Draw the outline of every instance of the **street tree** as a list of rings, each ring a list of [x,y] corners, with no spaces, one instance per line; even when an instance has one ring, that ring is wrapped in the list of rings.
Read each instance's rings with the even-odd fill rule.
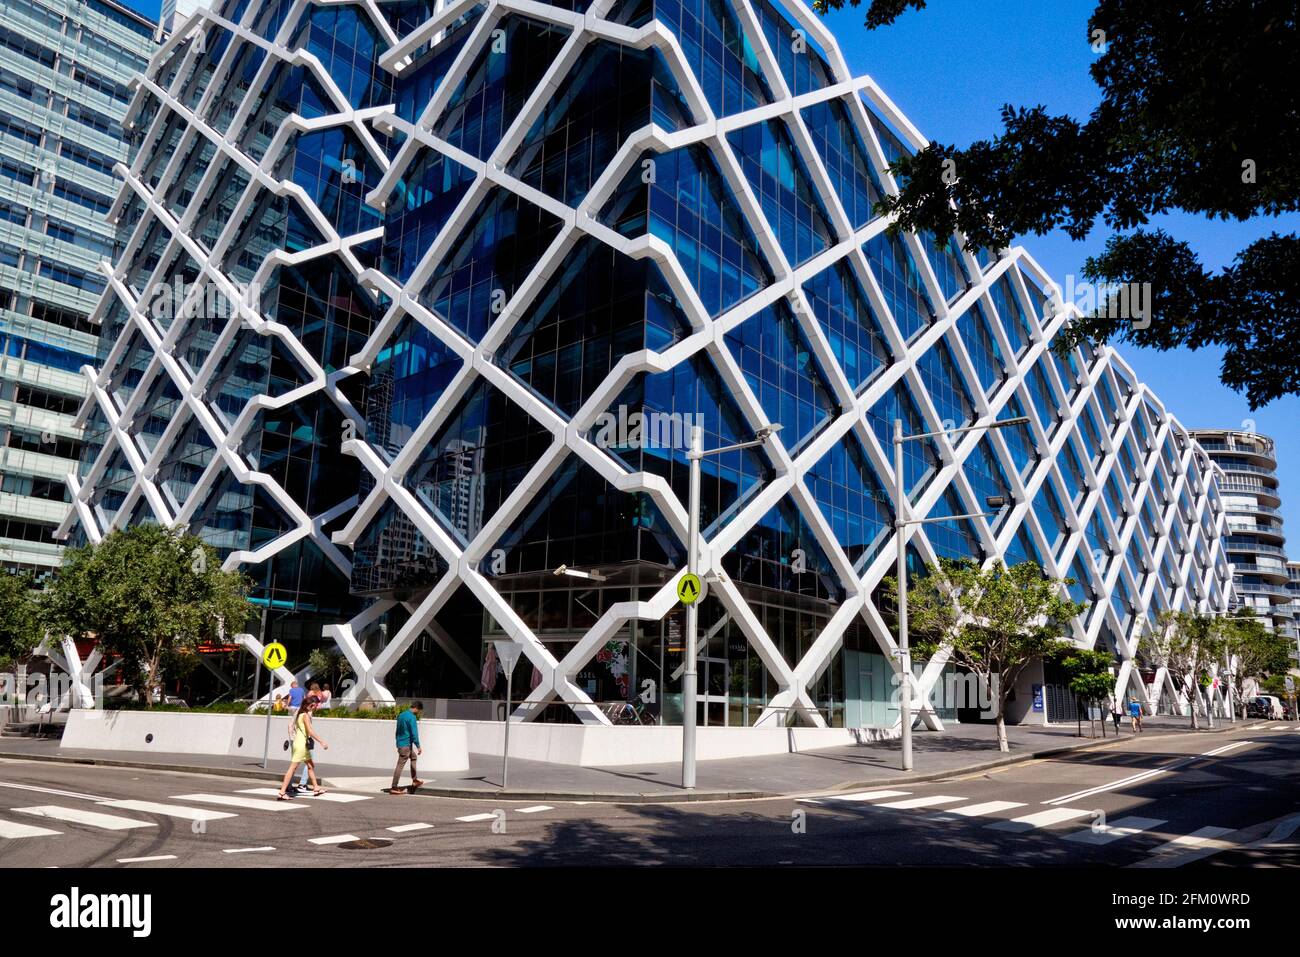
[[[150,705],[164,675],[180,677],[197,666],[199,644],[216,639],[223,628],[227,634],[241,630],[254,613],[247,598],[250,582],[239,572],[222,570],[217,552],[194,535],[145,523],[112,532],[99,543],[68,550],[44,595],[47,624],[50,632],[98,642],[106,657],[120,657],[127,680],[143,703]]]
[[[1284,675],[1290,667],[1292,645],[1287,637],[1269,629],[1248,609],[1241,609],[1238,613],[1221,620],[1225,654],[1234,664],[1239,684],[1245,678],[1256,678],[1261,684],[1271,676]],[[1245,699],[1238,694],[1238,708],[1241,717],[1245,717]]]
[[[1090,736],[1095,736],[1094,705],[1099,706],[1113,693],[1115,679],[1111,671],[1115,658],[1107,652],[1086,649],[1072,648],[1061,659],[1060,663],[1067,675],[1069,689],[1081,706],[1087,710],[1090,721]],[[1105,715],[1102,719],[1102,736],[1105,737]],[[1081,736],[1081,715],[1079,732]]]
[[[29,655],[43,639],[40,611],[34,582],[30,575],[0,571],[0,667],[7,668],[16,660]]]
[[[1208,718],[1209,707],[1204,697],[1206,688],[1210,682],[1210,667],[1222,658],[1226,646],[1222,619],[1200,612],[1167,610],[1159,614],[1154,628],[1148,630],[1141,640],[1140,645],[1147,658],[1158,667],[1166,668],[1177,689],[1187,691],[1190,704],[1192,729],[1199,729],[1198,708],[1203,708]]]
[[[1036,658],[1056,654],[1065,644],[1061,637],[1068,633],[1068,623],[1083,607],[1065,596],[1064,586],[1073,582],[1048,578],[1039,565],[1028,561],[1009,568],[999,561],[986,568],[971,560],[943,560],[929,566],[908,591],[908,614],[918,656],[932,657],[945,651],[953,662],[970,670],[989,692],[995,712],[999,751],[1009,751],[1005,722],[1006,701],[1020,674]],[[897,601],[897,581],[889,577],[883,582],[885,594]]]
[[[1273,233],[1245,246],[1223,270],[1208,270],[1188,243],[1160,229],[1146,228],[1154,217],[1179,212],[1218,220],[1274,217],[1300,209],[1300,116],[1300,70],[1300,23],[1293,0],[1260,0],[1250,3],[1170,3],[1165,0],[1100,0],[1080,37],[1096,54],[1089,71],[1102,97],[1086,120],[1051,113],[1043,106],[1003,106],[1000,134],[962,148],[935,142],[889,166],[901,191],[882,200],[878,211],[897,215],[892,230],[929,231],[940,242],[960,231],[968,249],[1004,250],[1017,236],[1061,230],[1081,241],[1101,222],[1115,231],[1100,255],[1087,260],[1082,273],[1091,284],[1150,284],[1151,298],[1141,318],[1100,303],[1056,340],[1062,352],[1080,341],[1124,341],[1157,349],[1220,347],[1224,352],[1220,378],[1257,408],[1283,395],[1300,393],[1300,352],[1292,346],[1300,335],[1300,235]],[[847,0],[851,7],[865,3],[868,29],[890,25],[908,9],[921,10],[925,0]],[[816,0],[821,12],[845,6],[845,0]]]

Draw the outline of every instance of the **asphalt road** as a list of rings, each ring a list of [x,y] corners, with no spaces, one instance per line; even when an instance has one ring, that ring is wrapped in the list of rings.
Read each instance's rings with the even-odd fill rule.
[[[1300,866],[1300,725],[1255,722],[1221,734],[1135,738],[1120,746],[1021,764],[986,774],[860,793],[751,801],[635,805],[442,798],[335,791],[323,798],[276,803],[270,784],[227,777],[16,761],[0,761],[0,867],[263,867],[645,865],[1195,866]]]

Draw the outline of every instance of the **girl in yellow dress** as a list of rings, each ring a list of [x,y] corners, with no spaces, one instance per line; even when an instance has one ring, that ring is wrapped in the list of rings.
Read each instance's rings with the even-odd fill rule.
[[[309,695],[305,699],[295,715],[293,724],[294,730],[290,766],[284,777],[278,796],[278,800],[292,800],[287,792],[294,775],[300,764],[306,764],[314,796],[326,793],[317,780],[308,741],[313,740],[323,748],[328,750],[328,744],[313,731],[310,715],[320,700],[315,696]]]

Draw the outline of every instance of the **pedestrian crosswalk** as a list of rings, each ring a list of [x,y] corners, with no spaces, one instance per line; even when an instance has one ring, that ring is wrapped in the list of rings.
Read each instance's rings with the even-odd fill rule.
[[[967,803],[967,798],[951,795],[911,796],[911,792],[895,790],[872,791],[798,799],[798,803],[833,809],[837,807],[847,810],[874,809],[890,811],[931,811],[925,818],[933,822],[956,822],[961,820],[988,819],[984,829],[1009,834],[1040,834],[1087,846],[1103,846],[1151,832],[1169,823],[1163,819],[1131,815],[1107,822],[1098,811],[1078,807],[1050,806],[1014,816],[1015,812],[1027,807],[1026,803],[1006,800],[990,800]],[[1200,846],[1229,831],[1227,828],[1207,827],[1169,842],[1164,848],[1181,849]]]

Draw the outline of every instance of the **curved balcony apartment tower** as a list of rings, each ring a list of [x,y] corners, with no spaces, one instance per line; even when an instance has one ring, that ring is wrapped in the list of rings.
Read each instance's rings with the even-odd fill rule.
[[[89,439],[64,531],[93,540],[128,522],[185,524],[254,578],[269,637],[287,641],[295,667],[321,639],[338,643],[359,679],[348,699],[470,699],[498,679],[483,666],[490,638],[522,644],[520,718],[607,723],[604,703],[654,699],[664,723],[679,722],[683,640],[675,586],[685,567],[688,427],[701,426],[706,450],[743,442],[778,422],[761,444],[703,462],[701,567],[711,584],[699,610],[701,710],[708,724],[891,727],[896,642],[877,592],[894,561],[892,426],[934,437],[907,445],[903,481],[912,515],[953,517],[909,532],[914,567],[941,557],[1038,562],[1088,607],[1070,626],[1075,642],[1116,654],[1119,692],[1148,695],[1136,664],[1138,638],[1162,608],[1224,609],[1230,590],[1214,466],[1114,349],[1054,351],[1050,345],[1076,312],[1024,249],[968,252],[959,237],[891,236],[876,209],[893,158],[927,142],[872,80],[852,77],[826,25],[800,0],[364,0],[225,0],[197,13],[166,43],[140,83],[129,113],[138,137],[115,208],[126,251],[107,271],[102,351],[83,413]],[[923,693],[944,676],[940,658],[917,669]],[[1022,417],[1028,422],[989,431],[956,429]],[[924,720],[934,728],[952,712],[926,705]],[[174,309],[157,291],[187,289]]]
[[[1234,566],[1235,608],[1248,607],[1271,628],[1281,631],[1289,624],[1292,614],[1289,582],[1274,439],[1249,431],[1204,429],[1192,431],[1192,435],[1224,473],[1219,486],[1227,516],[1227,528],[1224,544],[1229,560]]]

